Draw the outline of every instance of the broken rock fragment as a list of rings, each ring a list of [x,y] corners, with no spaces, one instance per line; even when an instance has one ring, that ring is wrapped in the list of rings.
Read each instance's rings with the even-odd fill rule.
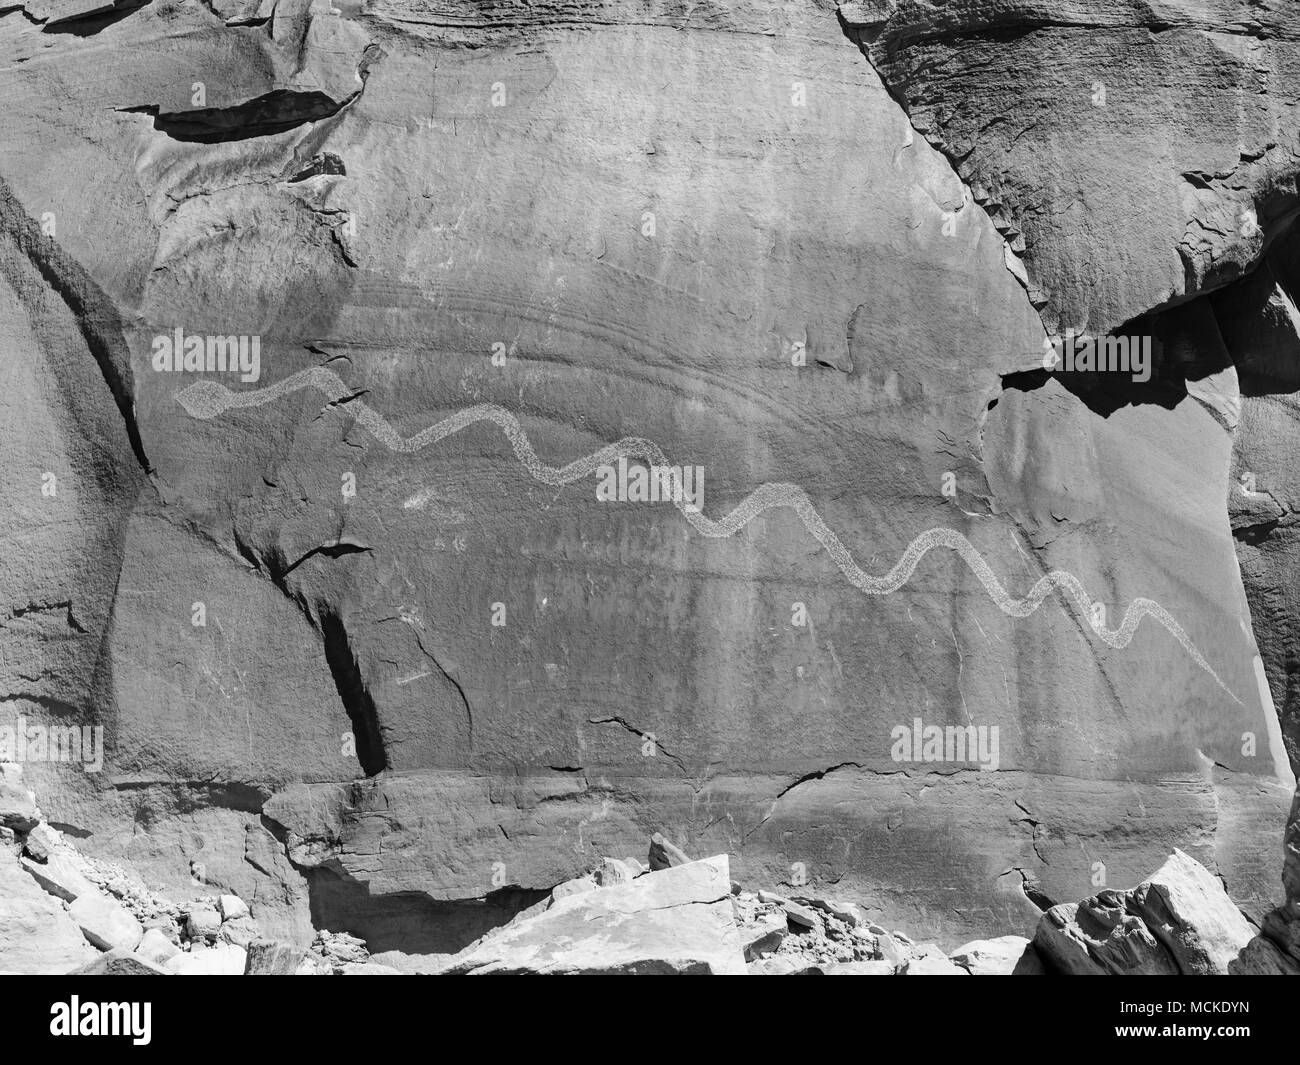
[[[55,974],[64,973],[82,964],[94,955],[94,949],[86,941],[78,927],[57,899],[43,891],[15,862],[0,854],[0,973],[29,974]]]
[[[659,833],[652,835],[649,851],[649,866],[652,871],[660,870],[687,863],[691,860],[687,855]]]
[[[143,936],[143,929],[139,922],[119,903],[100,893],[87,893],[79,896],[69,907],[69,914],[81,929],[88,942],[104,951],[118,949],[130,952],[136,948]]]
[[[974,975],[1043,975],[1044,968],[1032,943],[1022,936],[1010,935],[987,940],[972,941],[959,947],[950,954],[951,961]]]
[[[1230,963],[1239,956],[1255,935],[1255,931],[1229,897],[1220,880],[1189,856],[1176,849],[1159,871],[1130,893],[1129,909],[1140,917],[1172,955],[1183,973],[1191,975],[1223,975],[1228,973]]]
[[[735,916],[727,855],[721,855],[652,872],[632,881],[557,899],[547,910],[491,934],[453,958],[445,971],[451,974],[570,973],[675,974],[736,974],[745,972],[742,943]]]

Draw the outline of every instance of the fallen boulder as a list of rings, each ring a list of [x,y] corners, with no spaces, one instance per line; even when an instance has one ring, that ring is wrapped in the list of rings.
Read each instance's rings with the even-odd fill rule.
[[[916,946],[900,971],[904,975],[971,975],[968,971],[951,961],[936,944],[927,943]]]
[[[229,921],[250,916],[250,910],[246,903],[237,896],[228,894],[219,896],[218,907],[222,921]]]
[[[43,864],[28,857],[21,858],[21,865],[45,891],[67,902],[72,902],[82,895],[98,893],[98,888],[85,877],[72,854],[60,851],[52,853]]]
[[[147,928],[135,951],[136,955],[156,965],[161,966],[181,952],[178,946],[174,943],[159,928]]]
[[[1267,937],[1261,935],[1254,938],[1228,966],[1228,974],[1233,975],[1300,975],[1300,963],[1283,951]]]
[[[1081,902],[1057,905],[1045,912],[1037,925],[1034,944],[1041,956],[1055,969],[1069,975],[1171,975],[1180,972],[1172,956],[1140,919],[1126,911],[1122,894],[1114,891],[1105,891]]]
[[[510,973],[737,974],[745,972],[742,943],[736,921],[726,854],[645,874],[632,881],[559,899],[543,912],[495,931],[456,955],[447,966],[446,973]]]
[[[45,862],[60,847],[62,840],[62,834],[45,822],[40,822],[29,831],[25,841],[25,850],[27,854],[38,862]]]
[[[57,899],[46,893],[12,860],[0,854],[0,973],[42,975],[63,974],[94,957],[94,949],[86,943],[81,931]]]
[[[186,933],[190,939],[210,939],[215,938],[221,928],[222,923],[220,915],[216,909],[209,905],[197,905],[188,910],[185,923]]]
[[[165,963],[164,968],[168,973],[179,975],[243,975],[246,967],[246,951],[241,947],[225,943],[218,943],[211,947],[197,946],[189,952],[178,954]]]
[[[1169,951],[1183,973],[1191,975],[1226,975],[1230,962],[1239,956],[1255,935],[1255,931],[1226,893],[1221,882],[1200,864],[1176,848],[1172,855],[1152,877],[1129,893],[1127,908],[1140,918]]]
[[[973,975],[1043,975],[1045,970],[1035,948],[1029,940],[1021,936],[1008,935],[992,939],[972,941],[959,947],[950,954],[951,961]]]
[[[640,870],[639,865],[634,869],[622,860],[610,858],[604,858],[600,867],[595,870],[594,875],[600,887],[607,887],[615,884],[629,882],[639,874]]]
[[[80,928],[87,941],[102,950],[109,951],[116,949],[134,951],[143,938],[143,927],[123,906],[106,896],[98,893],[87,893],[79,896],[69,907],[69,914]]]

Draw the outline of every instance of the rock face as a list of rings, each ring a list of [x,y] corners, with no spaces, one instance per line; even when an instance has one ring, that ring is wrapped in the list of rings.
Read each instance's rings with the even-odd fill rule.
[[[1211,886],[1175,868],[1140,900],[1107,893],[1040,918],[1041,906],[1090,894],[1098,860],[1112,883],[1137,883],[1176,846],[1221,876],[1256,921],[1275,907],[1276,849],[1300,751],[1300,633],[1289,395],[1300,385],[1295,288],[1296,120],[1300,24],[1279,4],[1034,0],[944,6],[905,0],[689,6],[613,0],[327,4],[320,0],[158,0],[102,18],[81,7],[30,3],[0,13],[0,333],[5,339],[0,533],[9,547],[0,585],[0,763],[23,764],[22,785],[0,777],[0,827],[72,826],[86,855],[128,864],[181,903],[205,904],[190,933],[221,957],[183,952],[175,970],[227,969],[257,934],[359,967],[370,957],[317,932],[352,933],[376,953],[473,954],[467,968],[599,969],[592,948],[567,953],[547,935],[586,914],[653,942],[658,920],[638,902],[664,876],[701,941],[652,946],[650,968],[743,968],[728,876],[779,890],[787,920],[822,945],[789,965],[910,963],[886,928],[906,927],[936,953],[977,937],[1029,934],[1068,970],[1222,971],[1242,924],[1206,925]],[[1149,386],[1042,369],[1047,333],[1124,328],[1158,339],[1160,377]],[[647,876],[589,872],[604,855],[638,854],[660,828]],[[100,906],[48,856],[41,878],[81,913]],[[682,467],[666,498],[638,498],[643,464]],[[1267,930],[1294,957],[1295,879]],[[581,888],[487,940],[479,938],[578,878]],[[853,919],[813,906],[828,891],[863,905]],[[248,917],[207,907],[224,895],[254,902]],[[641,964],[615,940],[607,969]]]
[[[847,27],[906,108],[915,127],[951,159],[1023,263],[1031,296],[1052,332],[1070,326],[1100,334],[1174,300],[1222,286],[1255,264],[1273,236],[1290,225],[1300,145],[1276,132],[1295,127],[1300,49],[1294,35],[1294,12],[1282,5],[1251,6],[1232,0],[1144,2],[1117,0],[1099,8],[1055,0],[1003,0],[977,5],[938,6],[911,0],[839,5]]]

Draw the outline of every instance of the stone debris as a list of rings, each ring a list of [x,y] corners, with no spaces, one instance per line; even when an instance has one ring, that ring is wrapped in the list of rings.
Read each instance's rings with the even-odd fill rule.
[[[1177,849],[1153,876],[1129,891],[1105,890],[1088,899],[1052,907],[1040,917],[1033,941],[1017,934],[967,942],[947,954],[934,942],[916,942],[871,920],[869,903],[811,894],[786,895],[733,883],[728,855],[690,861],[657,832],[651,839],[651,869],[632,859],[602,858],[457,953],[413,954],[390,950],[371,956],[364,939],[346,932],[320,929],[309,947],[266,937],[245,900],[230,892],[199,896],[178,905],[145,887],[129,870],[81,856],[65,835],[39,821],[14,838],[12,850],[0,853],[0,971],[118,975],[307,975],[700,973],[764,975],[1000,975],[1173,973],[1192,974],[1299,974],[1300,964],[1282,944],[1258,933],[1233,904],[1217,878]]]

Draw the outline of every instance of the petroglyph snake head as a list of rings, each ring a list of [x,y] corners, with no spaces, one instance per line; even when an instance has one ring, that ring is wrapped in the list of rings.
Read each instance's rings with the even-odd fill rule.
[[[221,413],[229,404],[230,390],[217,382],[208,380],[201,380],[183,389],[175,394],[175,398],[192,417],[203,419],[210,419]]]

